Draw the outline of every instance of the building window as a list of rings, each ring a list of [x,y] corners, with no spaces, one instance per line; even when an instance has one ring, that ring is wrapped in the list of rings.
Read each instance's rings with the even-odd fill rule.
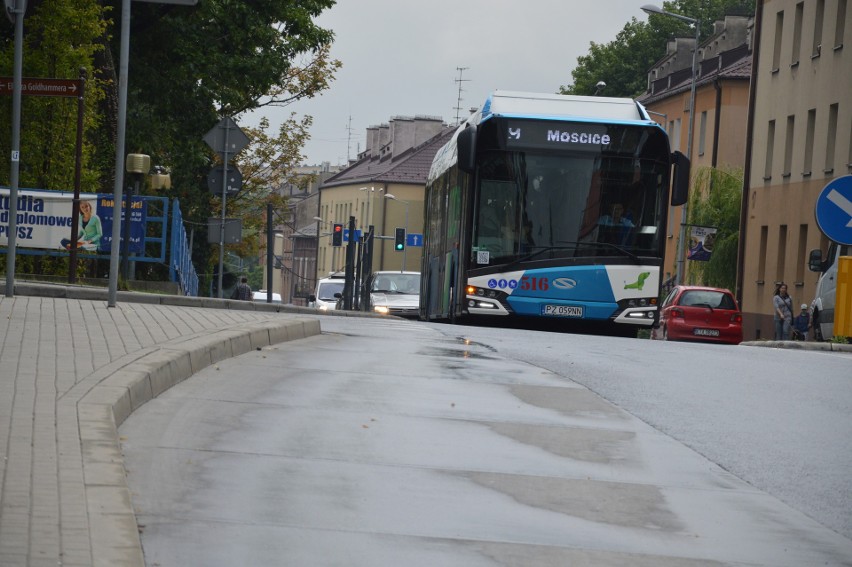
[[[767,181],[771,179],[773,160],[774,147],[775,129],[775,119],[768,122],[768,128],[766,144],[766,156],[765,165],[764,180]]]
[[[772,73],[778,72],[780,68],[780,62],[782,42],[784,17],[783,11],[779,11],[776,16],[775,38],[774,45],[772,69]]]
[[[801,47],[802,25],[804,6],[804,2],[799,2],[796,6],[794,18],[794,27],[792,53],[791,67],[799,65]]]
[[[828,129],[826,143],[826,149],[824,173],[829,174],[833,173],[834,169],[838,113],[838,103],[830,105],[829,114]]]
[[[758,266],[758,283],[762,283],[765,281],[766,265],[766,258],[768,235],[768,226],[765,225],[761,226],[759,247]]]
[[[787,225],[780,225],[778,236],[778,246],[776,268],[776,274],[775,281],[784,281],[785,266],[787,239]]]
[[[813,148],[814,140],[815,121],[816,115],[816,109],[810,109],[808,112],[804,159],[803,170],[802,175],[806,177],[811,175],[812,169]]]
[[[784,161],[782,177],[789,178],[792,170],[792,162],[794,138],[795,120],[795,115],[791,115],[787,117],[787,121]]]
[[[705,152],[706,129],[707,123],[707,111],[703,111],[700,116],[699,139],[698,155],[703,156]]]
[[[813,41],[812,58],[819,57],[821,52],[822,36],[822,32],[824,21],[824,0],[817,0],[815,20],[814,21],[814,34]]]
[[[836,26],[835,30],[834,51],[842,48],[844,40],[844,34],[846,23],[846,14],[847,0],[838,0],[837,15]]]

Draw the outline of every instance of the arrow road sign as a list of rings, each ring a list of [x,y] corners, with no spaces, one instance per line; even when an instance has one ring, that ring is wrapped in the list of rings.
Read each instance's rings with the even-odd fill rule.
[[[423,235],[416,233],[408,233],[406,236],[406,242],[407,246],[412,247],[423,247]]]
[[[818,197],[815,209],[817,223],[821,231],[830,239],[840,244],[852,245],[852,174],[836,178],[827,184]]]
[[[77,97],[80,91],[78,79],[36,78],[21,78],[21,95],[40,96]],[[0,77],[0,95],[11,95],[13,92],[13,77]]]

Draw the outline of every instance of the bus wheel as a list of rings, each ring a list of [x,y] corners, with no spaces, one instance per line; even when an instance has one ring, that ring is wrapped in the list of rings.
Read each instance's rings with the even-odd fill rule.
[[[815,341],[819,342],[823,342],[825,340],[822,333],[820,324],[819,319],[819,311],[815,309],[814,311],[812,320],[813,334]]]

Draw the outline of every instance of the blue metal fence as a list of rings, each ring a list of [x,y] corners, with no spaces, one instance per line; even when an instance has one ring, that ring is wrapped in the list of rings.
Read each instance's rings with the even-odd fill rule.
[[[192,263],[192,251],[189,245],[179,205],[178,199],[174,199],[172,210],[172,225],[170,250],[171,258],[169,269],[170,280],[178,283],[183,294],[189,296],[198,296],[199,279]]]

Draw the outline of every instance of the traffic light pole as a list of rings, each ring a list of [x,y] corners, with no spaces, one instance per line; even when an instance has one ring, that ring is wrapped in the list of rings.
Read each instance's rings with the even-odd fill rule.
[[[347,245],[346,254],[343,305],[343,309],[348,311],[352,309],[353,290],[354,278],[355,248],[355,217],[350,215],[348,224],[350,237]]]

